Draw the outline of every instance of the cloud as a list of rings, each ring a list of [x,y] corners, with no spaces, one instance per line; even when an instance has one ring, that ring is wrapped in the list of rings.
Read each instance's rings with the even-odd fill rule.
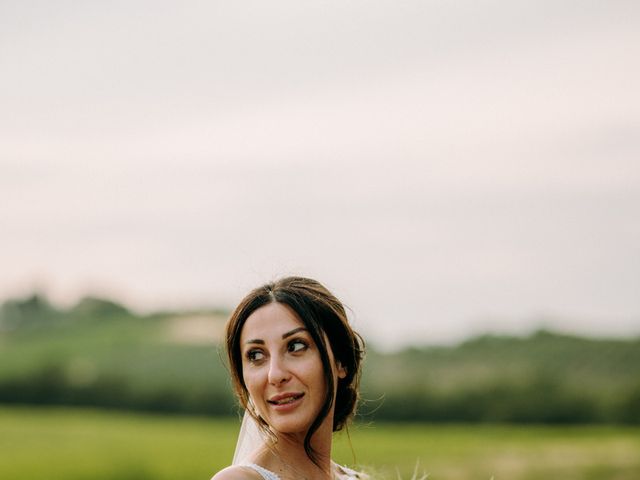
[[[50,278],[58,298],[70,298],[91,287],[121,292],[139,306],[200,302],[214,296],[232,302],[247,288],[276,275],[296,272],[317,275],[344,295],[375,338],[400,342],[409,339],[451,339],[477,329],[485,318],[510,318],[517,327],[528,328],[540,311],[590,318],[617,331],[632,331],[630,320],[637,312],[638,231],[640,127],[639,9],[634,2],[343,2],[310,5],[287,1],[219,4],[204,2],[55,2],[4,2],[1,9],[0,122],[0,221],[3,226],[1,295],[38,278]]]

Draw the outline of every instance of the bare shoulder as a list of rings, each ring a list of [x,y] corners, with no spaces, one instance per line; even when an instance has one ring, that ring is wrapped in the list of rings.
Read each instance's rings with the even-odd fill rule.
[[[211,480],[261,480],[262,478],[256,471],[250,468],[243,466],[236,465],[232,465],[220,471],[213,476]]]

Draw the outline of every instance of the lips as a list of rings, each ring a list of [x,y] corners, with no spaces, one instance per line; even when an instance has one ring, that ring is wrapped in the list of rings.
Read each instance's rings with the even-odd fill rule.
[[[304,396],[304,393],[299,393],[291,392],[277,395],[267,400],[268,403],[276,406],[281,405],[286,405],[294,402],[298,400]]]

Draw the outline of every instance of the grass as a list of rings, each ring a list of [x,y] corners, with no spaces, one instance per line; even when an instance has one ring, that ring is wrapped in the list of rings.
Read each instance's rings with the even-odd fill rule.
[[[237,420],[196,417],[158,416],[76,409],[40,409],[0,407],[0,477],[16,480],[38,478],[76,480],[208,479],[231,460],[239,424]],[[640,478],[640,428],[602,426],[562,427],[536,427],[480,425],[377,424],[350,428],[357,462],[377,478],[397,478],[397,472],[409,479],[416,464],[434,480],[490,479],[527,480],[562,478],[566,480],[589,479],[630,480]],[[333,455],[338,462],[350,465],[354,463],[347,436],[338,433]]]
[[[37,478],[79,480],[133,479],[208,478],[231,457],[234,445],[231,440],[236,434],[236,422],[183,417],[164,417],[83,410],[61,409],[4,409],[0,410],[0,478],[27,479]]]
[[[640,477],[640,429],[609,427],[553,427],[469,425],[385,425],[358,430],[354,435],[354,443],[361,454],[358,460],[388,479],[396,467],[400,468],[403,478],[410,476],[412,466],[419,462],[420,471],[428,473],[430,479],[438,480],[471,479],[491,479],[528,480],[553,478],[580,479],[602,478],[624,480]]]

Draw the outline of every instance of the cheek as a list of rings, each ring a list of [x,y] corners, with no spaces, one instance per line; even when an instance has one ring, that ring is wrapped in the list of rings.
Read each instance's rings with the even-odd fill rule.
[[[244,382],[247,390],[251,396],[255,396],[255,393],[259,390],[261,383],[261,377],[258,370],[257,372],[255,369],[245,369],[244,374]]]
[[[316,390],[320,392],[324,392],[325,380],[324,372],[320,358],[316,357],[311,359],[300,366],[299,372],[302,377],[306,379],[306,382]]]

